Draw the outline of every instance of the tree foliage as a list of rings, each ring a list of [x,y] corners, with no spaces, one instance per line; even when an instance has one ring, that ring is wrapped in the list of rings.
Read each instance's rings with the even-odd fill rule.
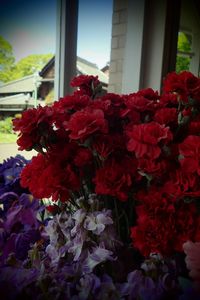
[[[2,69],[7,68],[13,65],[15,61],[15,59],[13,55],[13,50],[11,44],[7,41],[1,36],[0,37],[0,70],[4,70]]]
[[[11,81],[17,79],[30,75],[36,72],[39,72],[48,61],[52,58],[53,54],[33,54],[21,59],[19,62],[15,63],[15,59],[13,55],[12,48],[12,46],[2,37],[0,37],[0,81],[5,82]]]
[[[9,80],[10,72],[13,68],[14,67],[15,59],[13,54],[13,50],[11,44],[7,41],[1,36],[0,37],[0,81],[2,81],[4,82]]]
[[[15,70],[14,70],[13,74],[16,78],[15,79],[30,75],[41,70],[48,61],[52,58],[53,54],[33,54],[21,59],[15,66]]]
[[[190,36],[186,34],[183,32],[179,32],[178,39],[178,43],[177,50],[179,51],[186,52],[190,53],[191,51],[191,45],[192,43],[190,39]],[[187,56],[182,56],[181,54],[177,54],[176,63],[176,72],[179,73],[182,71],[187,70],[189,70],[190,64],[191,59],[189,55]]]
[[[0,120],[0,133],[5,133],[9,134],[13,133],[12,117],[8,117],[3,120]]]

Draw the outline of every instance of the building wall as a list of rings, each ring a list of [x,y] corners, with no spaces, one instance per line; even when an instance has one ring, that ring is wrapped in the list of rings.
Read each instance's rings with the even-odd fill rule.
[[[127,29],[127,18],[128,0],[120,1],[122,0],[115,0],[113,4],[112,28],[111,51],[111,56],[109,72],[109,83],[108,92],[111,92],[120,93],[122,88],[123,63],[125,53],[125,49]]]
[[[39,88],[38,91],[38,97],[39,99],[43,99],[44,100],[45,98],[54,87],[54,83],[52,82],[42,82],[42,83]]]
[[[55,66],[53,65],[52,67],[47,70],[43,76],[43,78],[54,78],[55,74]]]

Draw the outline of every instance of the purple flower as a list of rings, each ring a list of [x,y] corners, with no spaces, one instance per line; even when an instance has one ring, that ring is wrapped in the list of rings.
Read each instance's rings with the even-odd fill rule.
[[[93,232],[94,234],[99,235],[103,232],[106,227],[106,225],[110,225],[113,224],[113,221],[111,217],[110,218],[111,212],[112,211],[104,210],[101,212],[99,211],[92,213],[87,214],[87,215],[84,221],[84,228],[88,230]]]
[[[3,176],[4,182],[5,184],[9,184],[17,179],[18,179],[22,169],[28,162],[24,157],[20,155],[16,155],[15,157],[11,157],[3,161],[4,162],[0,164],[0,173],[1,179]]]
[[[30,208],[26,208],[21,205],[18,206],[12,207],[11,207],[8,212],[7,215],[7,219],[4,224],[5,229],[9,232],[13,231],[14,230],[15,232],[20,224],[20,228],[26,227],[27,228],[36,227],[36,229],[39,225],[39,224],[36,217],[36,212],[34,211]]]
[[[78,210],[74,213],[72,217],[75,221],[75,225],[71,230],[71,234],[73,237],[73,235],[75,236],[82,226],[82,224],[86,216],[86,211],[84,209],[80,209]]]
[[[4,243],[3,247],[1,249],[2,253],[1,258],[2,262],[5,262],[6,258],[8,258],[9,254],[14,253],[16,258],[20,260],[23,260],[27,258],[28,252],[31,246],[31,244],[33,244],[40,239],[40,234],[38,230],[34,229],[30,229],[30,230],[21,233],[15,234],[17,233],[12,233],[7,239]]]
[[[10,253],[14,253],[16,258],[22,260],[26,258],[29,250],[32,244],[33,244],[40,239],[39,223],[36,217],[37,211],[31,208],[31,204],[27,207],[20,204],[18,200],[16,200],[14,207],[14,202],[11,208],[10,207],[6,213],[4,222],[2,222],[0,232],[1,230],[0,239],[0,249],[2,253],[0,258],[2,263],[5,262]],[[26,198],[28,199],[29,195],[23,194],[19,199],[22,197],[22,200]]]
[[[38,199],[36,199],[30,194],[23,193],[19,198],[19,204],[25,207],[26,208],[30,208],[35,211],[40,209],[41,207],[41,205]]]
[[[0,164],[0,195],[5,194],[3,193],[11,191],[21,195],[22,190],[23,191],[27,191],[21,187],[19,181],[21,171],[28,162],[23,156],[19,155],[16,155],[18,156],[8,158],[7,160],[4,160],[4,162]]]
[[[22,260],[23,260],[27,257],[28,251],[32,245],[40,239],[40,234],[39,230],[35,229],[30,229],[17,235],[15,241],[15,252],[14,250],[17,259]]]
[[[6,267],[2,267],[0,270],[0,286],[1,298],[4,299],[16,299],[19,294],[24,288],[30,284],[35,281],[38,275],[38,270],[34,269],[26,269],[19,267],[20,268],[15,267],[7,266]]]
[[[76,299],[85,300],[89,299],[89,295],[91,298],[91,296],[96,294],[96,290],[101,287],[101,282],[99,278],[96,275],[92,274],[85,274],[85,275],[81,277],[79,283],[76,287],[79,293],[78,294],[78,298]]]
[[[127,279],[127,283],[122,284],[120,289],[121,291],[121,296],[125,296],[129,298],[126,298],[131,300],[134,299],[153,300],[160,300],[163,293],[163,289],[160,286],[155,283],[151,277],[145,276],[143,275],[142,271],[138,270],[132,271],[134,272],[129,273]]]
[[[1,220],[0,218],[0,248],[1,250],[6,240],[6,233],[5,229],[3,225],[3,222]]]
[[[95,294],[95,299],[98,300],[103,300],[101,299],[108,300],[118,300],[122,299],[116,285],[114,283],[112,279],[109,275],[105,274],[104,274],[101,279],[101,285],[97,293],[97,290]]]
[[[4,220],[6,217],[7,212],[12,205],[12,204],[18,200],[18,194],[15,193],[10,191],[11,192],[6,192],[1,195],[0,198],[0,202],[2,206],[0,212],[1,215],[0,215]]]
[[[84,273],[91,273],[95,267],[96,266],[99,264],[108,260],[114,260],[113,256],[113,252],[106,249],[100,246],[98,246],[92,249],[92,253],[88,252],[88,254],[87,258],[83,261],[82,265],[82,269]]]
[[[28,192],[28,190],[21,187],[20,182],[20,174],[25,165],[29,162],[21,156],[17,155],[16,157],[12,157],[6,160],[1,164],[0,165],[0,206],[1,204],[0,211],[0,217],[4,219],[6,218],[6,214],[10,207],[17,201],[19,201],[19,196],[23,193]]]
[[[71,244],[69,248],[68,247],[68,252],[73,254],[74,258],[73,260],[76,261],[78,260],[81,254],[84,242],[85,242],[85,234],[80,234],[80,231],[73,239],[70,244]]]

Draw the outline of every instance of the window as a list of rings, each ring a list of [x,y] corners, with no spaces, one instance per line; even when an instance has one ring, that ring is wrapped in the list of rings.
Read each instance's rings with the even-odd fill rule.
[[[190,70],[190,66],[191,60],[194,55],[191,50],[192,50],[192,34],[183,31],[179,31],[178,38],[177,52],[176,63],[176,72],[178,73],[185,70]]]

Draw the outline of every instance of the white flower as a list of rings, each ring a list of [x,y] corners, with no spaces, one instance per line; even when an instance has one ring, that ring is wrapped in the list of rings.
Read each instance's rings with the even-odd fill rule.
[[[103,211],[105,212],[99,212],[91,213],[87,215],[83,225],[85,229],[86,229],[93,232],[95,234],[100,235],[104,230],[107,224],[108,225],[113,224],[113,220],[106,214],[108,214],[107,211]]]

